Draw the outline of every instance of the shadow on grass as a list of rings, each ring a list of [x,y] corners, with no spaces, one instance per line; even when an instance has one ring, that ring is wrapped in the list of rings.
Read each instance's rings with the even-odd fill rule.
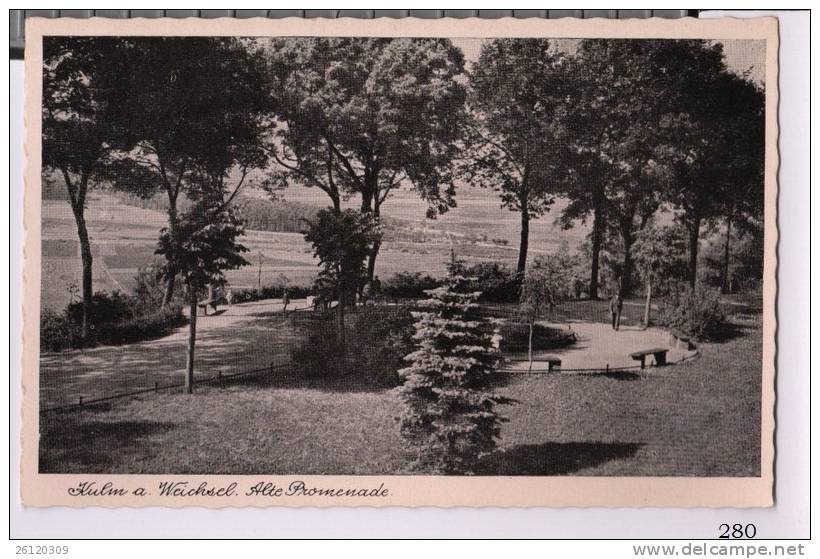
[[[476,473],[480,475],[536,475],[541,476],[570,474],[586,468],[593,467],[614,460],[632,457],[643,445],[643,443],[605,443],[601,442],[587,443],[557,443],[552,442],[536,445],[520,445],[507,450],[494,453],[483,460]]]
[[[709,342],[720,344],[729,342],[738,338],[746,336],[746,333],[749,328],[748,326],[734,322],[726,322],[719,331],[709,337]]]
[[[76,471],[80,470],[85,473],[105,473],[113,463],[114,451],[119,452],[125,449],[138,450],[143,440],[151,435],[166,432],[176,427],[176,424],[147,421],[117,421],[113,422],[93,421],[82,421],[77,417],[70,417],[66,414],[55,414],[42,423],[41,428],[39,472],[44,473],[56,473]]]

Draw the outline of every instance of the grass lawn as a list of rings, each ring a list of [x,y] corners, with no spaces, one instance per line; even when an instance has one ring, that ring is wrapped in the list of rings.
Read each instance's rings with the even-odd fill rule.
[[[193,396],[166,394],[119,402],[80,413],[65,413],[46,418],[41,428],[44,438],[41,442],[41,472],[225,474],[277,473],[282,474],[384,474],[402,471],[407,461],[402,454],[397,420],[398,401],[389,393],[327,391],[303,389],[277,389],[254,383],[233,385],[224,389],[200,388]]]
[[[193,396],[165,393],[114,402],[94,408],[41,416],[40,468],[42,472],[248,474],[408,474],[409,458],[403,450],[397,420],[402,407],[393,390],[345,389],[344,384],[316,385],[262,378],[234,382],[224,388],[201,386]],[[681,365],[618,377],[574,375],[510,376],[499,391],[519,402],[500,409],[510,420],[504,425],[499,450],[482,464],[481,473],[514,475],[759,476],[760,458],[761,331],[759,315],[738,322],[734,337],[721,343],[703,345],[703,358]]]
[[[702,345],[702,358],[666,368],[651,369],[636,375],[591,376],[555,375],[524,378],[509,385],[504,393],[520,402],[503,410],[511,421],[504,427],[500,451],[487,462],[487,472],[538,475],[545,474],[687,476],[758,476],[760,472],[760,437],[762,340],[759,317],[736,324],[736,337],[723,343]]]

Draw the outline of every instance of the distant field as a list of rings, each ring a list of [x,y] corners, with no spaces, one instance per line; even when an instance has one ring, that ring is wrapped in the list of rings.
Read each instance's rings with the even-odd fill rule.
[[[468,262],[495,261],[514,266],[517,259],[520,226],[518,214],[501,208],[496,192],[462,186],[457,193],[458,206],[434,220],[425,218],[426,206],[413,191],[399,190],[385,202],[382,209],[384,215],[401,221],[403,231],[384,242],[377,263],[377,273],[384,279],[399,271],[420,272],[437,275],[445,272],[451,249]],[[95,290],[132,290],[138,269],[151,264],[156,257],[154,251],[159,230],[166,225],[166,216],[160,209],[145,209],[125,204],[110,193],[91,192],[86,215],[92,245]],[[243,269],[227,272],[228,280],[237,287],[255,287],[259,280],[260,254],[263,285],[286,278],[293,283],[307,283],[315,276],[317,263],[310,247],[300,234],[248,230],[241,242],[250,250],[244,256],[251,264]],[[69,285],[79,285],[81,277],[76,228],[69,206],[64,200],[46,199],[42,205],[43,259],[42,306],[60,310],[70,299]],[[530,255],[551,251],[565,243],[573,248],[582,242],[587,232],[585,225],[564,231],[555,222],[564,202],[558,201],[549,213],[531,223]],[[327,205],[326,195],[316,189],[293,187],[282,192],[281,196],[287,200],[322,207]],[[249,191],[248,196],[266,196],[261,191]],[[346,202],[353,208],[357,203],[356,199]]]

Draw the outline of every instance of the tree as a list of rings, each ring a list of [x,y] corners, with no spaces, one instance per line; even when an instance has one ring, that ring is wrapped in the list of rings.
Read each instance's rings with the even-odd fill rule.
[[[681,275],[682,264],[681,256],[685,251],[685,241],[676,227],[657,228],[653,226],[644,228],[637,237],[634,247],[636,264],[646,289],[646,296],[643,322],[646,329],[650,323],[650,315],[653,287],[662,279]]]
[[[682,72],[694,72],[687,66],[694,63],[680,44],[684,41],[591,39],[580,42],[574,73],[578,84],[567,118],[567,129],[572,131],[572,150],[587,164],[575,169],[590,169],[602,185],[602,190],[577,197],[577,189],[570,191],[570,195],[581,203],[575,211],[593,210],[606,219],[606,226],[619,234],[621,250],[620,278],[623,294],[630,294],[633,271],[633,246],[637,232],[643,229],[662,202],[663,188],[661,158],[663,149],[662,140],[669,137],[663,129],[664,122],[680,111],[669,99],[681,81],[676,77]]]
[[[725,167],[723,174],[724,180],[721,212],[726,231],[722,268],[721,291],[728,294],[730,286],[730,267],[733,226],[746,233],[762,229],[764,206],[765,120],[765,99],[763,90],[744,76],[724,74],[722,82],[726,85],[720,90],[729,113],[719,131],[723,137],[719,151],[722,155],[718,162]]]
[[[339,303],[337,311],[340,343],[343,354],[346,350],[344,313],[346,307],[355,305],[355,297],[360,285],[366,277],[365,261],[370,253],[372,245],[380,239],[381,231],[371,214],[362,214],[353,210],[345,210],[338,214],[334,210],[324,209],[318,212],[316,218],[309,222],[309,228],[305,235],[305,240],[311,243],[314,249],[314,256],[319,259],[321,270],[316,282],[325,292],[325,296],[338,298]]]
[[[532,346],[534,325],[536,321],[562,301],[569,299],[572,295],[573,289],[573,279],[571,275],[573,264],[572,259],[567,250],[559,250],[552,254],[538,257],[526,272],[521,287],[519,306],[529,325],[528,355],[529,368],[531,372],[533,361]]]
[[[453,167],[464,114],[465,88],[462,81],[464,62],[461,52],[448,39],[312,38],[273,39],[267,49],[272,96],[277,105],[274,138],[269,147],[271,156],[278,164],[269,177],[269,189],[283,188],[292,182],[319,188],[328,195],[336,213],[341,213],[341,200],[347,196],[359,195],[361,213],[371,213],[377,221],[381,215],[381,206],[392,192],[406,182],[429,204],[428,215],[432,217],[454,205]],[[380,241],[375,241],[370,249],[367,267],[368,278],[373,278]]]
[[[417,453],[416,466],[447,474],[474,473],[480,458],[495,448],[503,419],[496,410],[496,406],[508,401],[492,391],[493,378],[501,357],[499,349],[500,338],[498,324],[479,315],[476,301],[480,293],[465,291],[466,277],[450,274],[444,286],[427,291],[430,298],[424,302],[428,310],[413,313],[417,349],[404,358],[411,364],[398,372],[405,382],[399,389],[405,409],[401,422],[402,433]]]
[[[600,258],[607,231],[606,196],[606,185],[601,162],[597,155],[592,155],[581,148],[575,148],[579,151],[568,155],[568,169],[561,191],[567,198],[568,202],[559,219],[564,230],[571,228],[575,221],[586,222],[588,215],[592,216],[592,228],[589,235],[590,241],[589,247],[590,273],[587,288],[589,298],[595,300],[599,298],[600,276]]]
[[[158,189],[167,193],[168,209],[166,285],[163,304],[167,306],[173,295],[176,277],[185,263],[177,262],[176,240],[180,221],[178,203],[181,195],[195,199],[204,197],[203,188],[212,190],[207,196],[228,207],[246,183],[249,170],[266,166],[267,156],[263,148],[266,121],[270,108],[270,100],[264,79],[264,63],[260,55],[239,39],[215,37],[128,38],[134,53],[128,60],[129,86],[132,92],[126,105],[120,108],[129,123],[127,136],[120,145],[122,151],[111,179],[115,188],[125,188],[151,194]]]
[[[687,186],[675,187],[682,182],[668,179],[670,162],[680,163],[693,160],[687,146],[694,146],[705,137],[696,127],[687,128],[687,123],[693,122],[691,115],[708,107],[713,100],[709,88],[724,69],[720,44],[698,40],[628,40],[597,39],[581,41],[575,60],[577,84],[566,119],[572,146],[570,150],[582,164],[574,163],[575,174],[581,178],[567,189],[572,201],[565,216],[568,222],[594,211],[596,223],[600,217],[606,218],[606,227],[619,233],[622,256],[620,267],[624,294],[630,293],[633,267],[632,250],[636,235],[648,222],[662,202],[675,198],[680,202],[698,200],[698,196],[691,195],[692,187],[708,192],[710,181],[689,181]],[[691,238],[698,231],[702,221],[701,208],[714,206],[697,202],[697,208],[685,212]],[[597,288],[596,240],[604,228],[593,225],[593,283]],[[677,197],[669,193],[676,188],[690,191],[689,195]],[[597,176],[601,186],[589,188]],[[692,250],[698,249],[696,236]]]
[[[726,65],[721,44],[705,41],[674,41],[666,50],[666,56],[677,61],[675,73],[670,73],[669,101],[678,108],[677,113],[668,115],[661,124],[663,152],[661,160],[667,179],[664,196],[678,211],[677,218],[688,230],[690,286],[694,286],[697,279],[698,253],[701,230],[704,224],[724,218],[731,238],[731,228],[735,220],[762,215],[763,202],[764,119],[764,98],[762,90],[746,77],[733,74]],[[728,265],[728,242],[726,260]]]
[[[87,338],[89,334],[93,287],[92,282],[93,258],[85,214],[88,191],[101,173],[123,124],[119,112],[126,91],[127,79],[122,73],[121,58],[123,48],[112,38],[48,37],[43,40],[42,160],[43,169],[59,173],[65,182],[68,198],[77,227],[82,265],[82,337]]]
[[[185,380],[185,390],[189,395],[193,389],[194,360],[197,320],[197,308],[199,296],[211,286],[223,283],[225,270],[236,269],[249,263],[240,255],[248,250],[236,242],[237,237],[244,233],[242,226],[229,207],[219,204],[215,205],[211,199],[205,197],[197,200],[189,212],[180,217],[173,233],[168,226],[161,231],[156,253],[166,257],[165,267],[172,266],[185,285],[190,312],[189,331]]]
[[[517,273],[522,276],[526,268],[530,220],[541,216],[553,203],[557,175],[563,171],[564,160],[557,141],[569,83],[567,73],[567,57],[559,51],[554,50],[546,39],[495,39],[482,45],[480,56],[470,73],[470,103],[474,120],[467,133],[468,154],[461,160],[460,173],[466,182],[496,189],[500,194],[503,206],[521,214],[521,226]]]

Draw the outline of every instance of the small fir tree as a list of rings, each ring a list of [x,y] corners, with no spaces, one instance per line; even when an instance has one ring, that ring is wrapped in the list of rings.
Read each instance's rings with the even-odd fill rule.
[[[467,292],[468,279],[454,271],[452,266],[446,285],[425,292],[431,297],[423,303],[429,310],[414,313],[416,350],[404,358],[412,364],[398,372],[405,382],[399,390],[406,406],[401,425],[403,435],[417,453],[416,467],[447,474],[473,474],[479,459],[494,449],[500,434],[500,425],[505,420],[496,411],[497,404],[510,402],[492,391],[493,378],[501,358],[499,344],[501,339],[498,322],[479,316],[477,300],[481,292]]]

